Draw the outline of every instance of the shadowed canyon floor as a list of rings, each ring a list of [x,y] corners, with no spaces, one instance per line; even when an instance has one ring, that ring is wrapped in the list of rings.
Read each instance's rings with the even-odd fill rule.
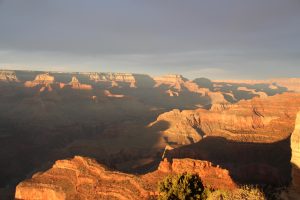
[[[143,174],[157,170],[163,154],[168,158],[191,158],[209,161],[226,169],[236,183],[258,183],[287,184],[290,179],[290,147],[289,138],[294,128],[296,114],[300,109],[300,94],[294,92],[297,79],[290,84],[279,82],[250,83],[216,82],[201,78],[191,81],[179,75],[170,75],[153,78],[147,75],[120,73],[72,73],[21,71],[4,71],[0,72],[0,144],[2,149],[0,167],[0,184],[4,193],[12,191],[19,182],[30,177],[38,171],[44,171],[50,168],[56,160],[61,160],[79,155],[93,158],[113,170]]]

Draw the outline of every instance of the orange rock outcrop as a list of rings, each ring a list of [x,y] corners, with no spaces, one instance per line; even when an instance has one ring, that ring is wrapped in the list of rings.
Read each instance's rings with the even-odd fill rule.
[[[15,197],[17,199],[29,200],[33,199],[38,200],[47,200],[83,199],[87,200],[92,199],[154,199],[157,194],[157,183],[168,175],[187,172],[197,174],[200,176],[205,186],[209,186],[213,188],[230,189],[234,189],[237,187],[230,177],[228,171],[212,165],[212,163],[206,161],[187,159],[174,159],[171,163],[166,160],[162,161],[156,171],[140,176],[127,174],[115,171],[111,171],[104,166],[98,163],[93,159],[76,156],[70,160],[60,160],[55,163],[52,168],[45,172],[35,174],[32,178],[19,183],[16,188]]]
[[[92,88],[92,86],[87,84],[81,84],[78,79],[74,76],[73,75],[71,82],[68,84],[70,85],[72,89],[87,90],[91,90]]]
[[[55,79],[54,76],[49,75],[49,73],[43,73],[45,74],[40,74],[36,76],[35,80],[31,81],[27,81],[24,83],[25,87],[34,87],[38,85],[45,86],[47,86],[54,83]]]
[[[212,188],[219,189],[217,188],[228,189],[232,189],[236,188],[236,184],[233,182],[229,175],[229,171],[221,168],[217,166],[213,166],[211,162],[199,160],[187,159],[173,159],[171,163],[165,158],[160,164],[158,168],[158,171],[164,172],[169,174],[171,173],[180,174],[186,172],[190,173],[197,174],[202,178],[203,184]]]
[[[39,200],[48,200],[83,199],[147,199],[150,195],[146,184],[139,177],[109,170],[104,166],[91,159],[76,156],[71,160],[60,160],[55,163],[51,169],[43,173],[36,173],[31,179],[21,182],[16,188],[15,198],[18,199],[28,200],[32,199]]]
[[[17,77],[15,72],[13,71],[0,71],[0,81],[9,82],[17,82],[19,81]]]

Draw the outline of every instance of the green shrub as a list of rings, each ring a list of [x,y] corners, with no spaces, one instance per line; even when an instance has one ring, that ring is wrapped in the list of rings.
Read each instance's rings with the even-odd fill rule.
[[[164,179],[164,180],[159,183],[159,200],[189,200],[204,199],[201,194],[203,193],[204,189],[204,187],[201,180],[199,176],[195,174],[184,173],[179,175],[169,176]]]

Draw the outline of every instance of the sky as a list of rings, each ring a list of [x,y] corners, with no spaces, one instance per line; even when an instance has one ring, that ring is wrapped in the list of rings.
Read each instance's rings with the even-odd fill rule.
[[[127,0],[0,0],[0,69],[13,69],[59,71],[133,72],[153,75],[172,74],[181,74],[189,78],[205,77],[213,79],[262,79],[278,77],[300,77],[300,0],[294,0]]]

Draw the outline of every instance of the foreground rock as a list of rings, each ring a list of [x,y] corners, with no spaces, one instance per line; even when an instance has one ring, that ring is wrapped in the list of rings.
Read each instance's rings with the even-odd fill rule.
[[[15,196],[16,199],[41,199],[45,200],[50,199],[54,200],[71,199],[144,199],[150,195],[145,184],[143,183],[141,179],[135,176],[118,172],[114,172],[107,169],[93,160],[77,156],[71,160],[61,160],[56,162],[51,169],[43,173],[37,173],[32,178],[21,183],[17,186]]]
[[[291,175],[292,177],[292,181],[291,185],[288,189],[288,190],[282,192],[281,195],[281,199],[288,200],[296,200],[300,199],[300,113],[299,111],[296,120],[295,127],[294,131],[291,136],[291,155],[292,153],[291,159],[292,171]]]
[[[54,200],[73,199],[149,199],[157,196],[157,182],[161,180],[167,175],[172,174],[187,172],[199,174],[205,185],[209,185],[214,188],[231,189],[235,189],[236,186],[231,179],[227,170],[212,166],[211,162],[188,159],[176,159],[171,163],[166,160],[162,162],[157,170],[151,173],[141,176],[131,175],[119,172],[109,170],[104,166],[91,159],[78,156],[70,160],[61,160],[56,162],[51,169],[43,173],[36,173],[31,179],[21,182],[16,188],[15,198],[24,200],[35,199],[41,199],[45,200],[50,199]]]
[[[295,129],[291,137],[291,143],[292,155],[291,159],[292,169],[292,186],[295,191],[298,191],[300,198],[300,112],[299,112],[296,120]]]

